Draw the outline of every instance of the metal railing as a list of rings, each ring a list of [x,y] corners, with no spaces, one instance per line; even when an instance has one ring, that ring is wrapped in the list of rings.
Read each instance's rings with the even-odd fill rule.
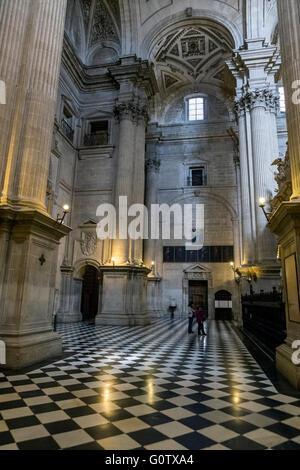
[[[106,132],[102,132],[104,133],[91,134],[85,135],[84,141],[84,145],[87,146],[101,146],[108,145],[108,133]]]
[[[61,123],[61,128],[64,135],[72,142],[73,142],[74,136],[74,131],[72,128],[64,118]]]

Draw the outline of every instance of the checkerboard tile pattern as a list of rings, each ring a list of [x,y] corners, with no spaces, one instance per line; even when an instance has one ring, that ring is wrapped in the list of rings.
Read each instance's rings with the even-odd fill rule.
[[[64,341],[64,349],[68,357],[40,369],[24,374],[12,374],[0,373],[0,450],[44,450],[73,449],[96,450],[172,450],[227,449],[231,450],[266,449],[300,449],[300,399],[279,394],[228,323],[212,322],[208,326],[208,337],[200,337],[187,334],[187,322],[180,320],[161,320],[153,325],[146,327],[97,327],[85,324],[63,325],[59,329]]]

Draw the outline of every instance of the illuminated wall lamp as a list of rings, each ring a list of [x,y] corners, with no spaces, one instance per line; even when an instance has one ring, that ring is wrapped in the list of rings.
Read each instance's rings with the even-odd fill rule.
[[[260,198],[259,202],[259,206],[262,210],[268,222],[270,222],[271,217],[271,213],[267,213],[265,209],[266,203],[266,202],[265,198]]]
[[[62,216],[58,215],[57,218],[57,222],[61,224],[63,224],[64,221],[66,216],[70,211],[70,206],[67,204],[66,203],[63,207],[63,211],[64,211]]]

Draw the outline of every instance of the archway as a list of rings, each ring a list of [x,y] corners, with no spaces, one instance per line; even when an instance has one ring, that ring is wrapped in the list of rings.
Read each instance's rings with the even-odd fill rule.
[[[223,291],[218,291],[215,295],[215,319],[218,320],[228,321],[232,321],[232,295],[229,291],[221,290]]]
[[[100,286],[99,271],[95,267],[88,265],[85,270],[83,277],[82,289],[81,306],[81,312],[83,321],[93,322],[98,312],[99,300]]]

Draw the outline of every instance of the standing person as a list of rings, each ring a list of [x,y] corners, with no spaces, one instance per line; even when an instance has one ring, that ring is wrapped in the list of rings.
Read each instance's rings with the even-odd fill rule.
[[[199,307],[197,307],[195,313],[196,320],[198,324],[198,336],[202,335],[201,334],[201,332],[203,336],[207,336],[206,335],[204,328],[204,322],[206,319],[206,317],[204,311]]]
[[[192,303],[190,303],[188,307],[188,321],[189,319],[188,328],[188,333],[191,334],[193,333],[193,322],[195,310],[194,309],[194,304]]]
[[[169,310],[171,314],[171,319],[174,319],[174,314],[177,308],[177,305],[175,300],[174,297],[171,301],[170,305]]]

